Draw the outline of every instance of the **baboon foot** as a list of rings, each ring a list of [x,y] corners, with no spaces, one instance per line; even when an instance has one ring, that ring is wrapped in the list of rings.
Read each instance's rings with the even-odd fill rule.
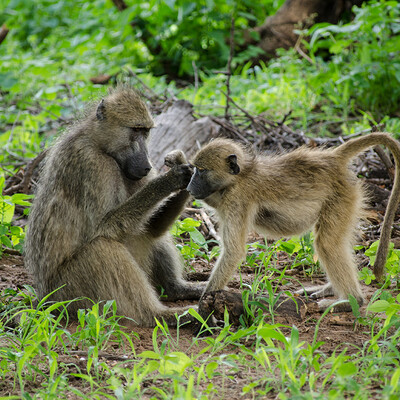
[[[189,312],[188,313],[189,309],[193,309],[198,312],[198,305],[192,305],[190,306],[169,308],[155,318],[159,319],[163,319],[170,327],[177,327],[179,323],[179,326],[192,324],[195,320]]]
[[[332,287],[330,283],[327,284],[322,286],[314,286],[300,289],[295,292],[297,294],[302,295],[306,294],[306,295],[310,296],[311,299],[318,299],[326,297],[334,296],[333,288]]]
[[[203,282],[194,284],[188,283],[177,287],[166,289],[166,297],[162,296],[160,300],[165,301],[170,301],[172,302],[180,300],[199,300],[201,297],[206,287],[206,282]]]
[[[349,302],[349,301],[346,300],[346,302],[335,305],[332,309],[332,312],[351,312],[352,308]],[[329,307],[333,304],[339,300],[323,299],[319,301],[318,302],[318,311],[323,312]]]

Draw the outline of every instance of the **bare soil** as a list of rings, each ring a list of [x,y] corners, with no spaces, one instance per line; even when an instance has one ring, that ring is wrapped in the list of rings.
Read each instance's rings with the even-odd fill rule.
[[[357,351],[369,337],[367,333],[368,327],[355,324],[355,319],[352,313],[330,313],[323,320],[318,331],[318,341],[324,342],[320,350],[328,355],[348,348],[348,352]],[[22,289],[24,285],[32,285],[31,277],[24,267],[23,258],[19,256],[4,255],[0,262],[0,292],[7,288]],[[290,327],[295,325],[299,331],[301,341],[312,343],[316,324],[321,315],[311,303],[305,306],[304,312],[296,315],[279,311],[274,322]],[[223,394],[225,398],[236,399],[247,399],[241,393],[243,387],[252,381],[262,377],[263,370],[243,369],[231,376],[229,383],[222,376],[213,378],[214,386],[222,388],[218,395]],[[126,324],[126,332],[136,332],[138,337],[134,339],[135,350],[137,355],[147,350],[154,350],[153,343],[153,328],[143,328]],[[304,272],[302,268],[291,270],[291,279],[282,290],[293,292],[299,287],[325,283],[323,275],[314,276],[312,280]],[[99,355],[100,361],[104,362],[111,366],[122,363],[127,369],[132,365],[132,361],[123,362],[127,357],[127,348],[112,344]],[[173,351],[181,351],[187,354],[198,354],[201,348],[207,346],[203,340],[193,344],[193,334],[191,329],[181,328],[179,332],[179,341]],[[79,368],[86,369],[86,351],[72,351],[70,355],[60,353],[58,361],[66,364],[69,373],[78,373]],[[254,269],[246,267],[236,273],[228,287],[229,292],[240,293],[240,281],[246,284],[251,284],[254,279]],[[212,266],[202,260],[196,261],[188,275],[188,279],[203,280],[207,278]],[[0,397],[15,394],[13,387],[14,381],[3,381],[0,385]],[[368,302],[376,288],[373,284],[362,288]],[[89,390],[86,382],[77,380],[73,385],[84,393]],[[283,266],[289,262],[286,254],[278,253],[278,263]],[[239,351],[237,347],[231,346],[223,350],[225,354],[234,354]],[[157,340],[159,347],[166,338],[159,333]],[[170,329],[171,336],[176,340],[177,336],[176,330]],[[76,324],[72,323],[67,328],[73,332],[76,328]],[[150,387],[147,399],[156,395]],[[266,398],[276,398],[277,393],[270,392]],[[157,387],[157,382],[151,381],[148,385]],[[35,387],[25,387],[30,391],[35,392]],[[247,340],[246,346],[253,345]],[[189,302],[180,302],[181,306]],[[40,379],[35,383],[40,386]],[[132,353],[128,356],[132,360]],[[364,305],[362,312],[366,311]]]

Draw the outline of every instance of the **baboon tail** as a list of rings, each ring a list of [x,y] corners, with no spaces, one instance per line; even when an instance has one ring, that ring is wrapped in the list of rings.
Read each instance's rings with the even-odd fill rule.
[[[368,135],[358,138],[350,140],[337,148],[335,152],[344,162],[349,160],[367,148],[378,145],[383,145],[389,149],[393,155],[396,167],[393,187],[386,211],[384,221],[382,227],[380,239],[373,270],[377,279],[382,277],[386,262],[389,246],[392,226],[396,212],[400,199],[400,146],[399,142],[392,138],[390,134],[382,132],[375,132]]]

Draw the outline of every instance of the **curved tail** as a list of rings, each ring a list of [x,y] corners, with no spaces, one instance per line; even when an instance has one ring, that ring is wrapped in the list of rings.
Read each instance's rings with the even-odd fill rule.
[[[395,215],[400,199],[400,144],[387,133],[381,132],[376,132],[362,137],[350,140],[337,148],[333,151],[345,162],[368,148],[380,144],[385,146],[390,150],[394,157],[396,168],[394,182],[392,190],[387,207],[384,220],[381,231],[380,241],[376,255],[373,272],[378,280],[383,274],[389,248],[391,230]]]

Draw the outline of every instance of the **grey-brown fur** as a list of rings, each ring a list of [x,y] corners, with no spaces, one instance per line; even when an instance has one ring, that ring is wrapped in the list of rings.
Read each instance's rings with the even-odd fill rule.
[[[188,189],[193,196],[202,199],[216,210],[220,218],[223,249],[208,283],[206,292],[223,289],[246,253],[245,245],[248,232],[254,229],[270,238],[288,237],[314,230],[316,251],[330,282],[324,287],[308,291],[316,298],[334,294],[345,300],[352,294],[361,305],[363,298],[357,275],[357,269],[353,260],[353,241],[358,219],[362,217],[366,196],[363,187],[348,167],[351,159],[365,149],[379,144],[387,146],[394,156],[396,167],[395,181],[383,225],[380,244],[373,271],[378,278],[383,274],[390,238],[391,227],[400,196],[400,145],[386,133],[373,133],[366,136],[351,140],[334,149],[312,149],[303,147],[286,154],[271,156],[254,155],[237,143],[226,139],[218,139],[211,142],[198,152],[192,163],[196,168]],[[318,302],[322,310],[332,302],[325,299]],[[339,307],[345,310],[350,308],[348,304]]]
[[[189,196],[185,189],[190,179],[191,171],[180,157],[166,174],[157,176],[148,159],[146,139],[154,121],[136,91],[123,86],[105,97],[95,110],[61,137],[48,153],[30,215],[25,246],[25,261],[33,276],[39,299],[64,285],[51,296],[49,300],[67,300],[85,296],[95,301],[115,299],[119,314],[132,318],[140,325],[151,326],[155,324],[154,317],[163,318],[171,325],[176,325],[175,313],[181,314],[186,308],[168,308],[160,302],[155,287],[162,286],[169,300],[184,299],[199,299],[202,287],[184,281],[182,277],[183,263],[168,232],[169,228],[180,213]],[[71,303],[69,316],[74,317],[78,308],[91,306],[88,300]]]

